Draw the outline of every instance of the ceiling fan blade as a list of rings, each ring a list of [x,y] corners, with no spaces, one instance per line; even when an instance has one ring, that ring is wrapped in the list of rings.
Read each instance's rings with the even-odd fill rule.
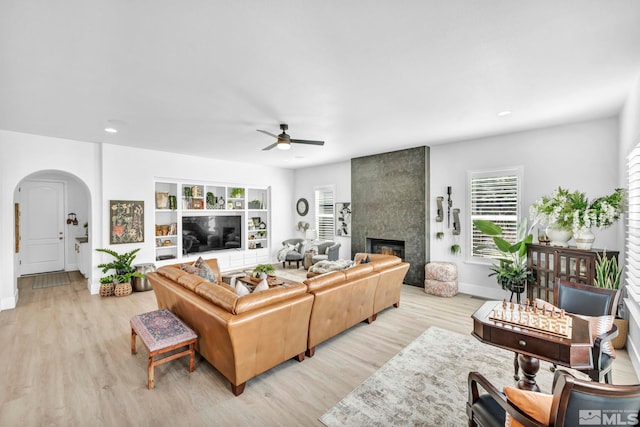
[[[276,142],[262,149],[262,151],[265,151],[270,150],[277,146],[278,144],[278,142]]]
[[[324,141],[304,140],[295,139],[291,139],[290,142],[293,143],[298,143],[302,144],[315,145],[322,146],[324,145]]]
[[[270,132],[264,130],[260,130],[258,129],[257,131],[268,135],[273,137],[277,139],[278,137],[278,136]]]

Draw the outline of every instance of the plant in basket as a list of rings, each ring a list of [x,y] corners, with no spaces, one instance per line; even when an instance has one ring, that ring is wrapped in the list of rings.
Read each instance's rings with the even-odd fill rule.
[[[103,277],[100,280],[101,285],[100,294],[103,296],[108,296],[114,294],[117,296],[124,296],[132,293],[131,279],[134,277],[143,278],[146,276],[136,271],[132,264],[136,257],[136,255],[140,248],[135,249],[129,252],[121,254],[113,250],[104,248],[95,249],[96,251],[108,254],[114,258],[111,262],[99,264],[97,268],[101,268],[104,274],[114,269],[114,273]],[[112,292],[108,291],[112,288]]]

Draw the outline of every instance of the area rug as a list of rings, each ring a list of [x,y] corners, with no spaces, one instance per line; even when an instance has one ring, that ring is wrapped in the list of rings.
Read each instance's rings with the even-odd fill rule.
[[[467,424],[466,405],[468,394],[467,378],[470,371],[479,371],[500,389],[507,385],[516,385],[513,376],[513,353],[481,342],[470,335],[466,336],[435,327],[431,327],[406,347],[320,418],[321,422],[327,426],[459,426]],[[549,393],[551,389],[553,374],[548,363],[542,362],[536,379],[542,391]],[[587,376],[571,370],[573,374],[583,379]]]
[[[66,285],[71,283],[69,276],[67,272],[57,272],[55,273],[48,273],[44,274],[36,275],[32,289],[37,289],[57,286]]]

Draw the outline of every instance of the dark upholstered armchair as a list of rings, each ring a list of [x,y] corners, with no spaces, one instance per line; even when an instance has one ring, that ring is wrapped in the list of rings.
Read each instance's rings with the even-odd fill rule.
[[[334,261],[339,259],[339,250],[342,244],[331,241],[327,241],[317,245],[317,254],[312,257],[312,263],[315,264],[318,262],[323,260]]]
[[[553,384],[553,392],[550,408],[536,408],[545,413],[549,409],[549,424],[544,424],[531,417],[522,406],[517,406],[483,376],[476,372],[471,372],[468,377],[468,392],[467,413],[469,420],[469,426],[504,426],[507,413],[515,420],[526,426],[576,426],[585,424],[585,416],[600,416],[604,424],[606,419],[619,421],[617,425],[638,425],[638,417],[640,410],[640,385],[625,386],[604,384],[577,379],[567,372],[558,370],[555,374]],[[592,421],[591,425],[602,425]],[[482,394],[480,389],[485,389]]]
[[[285,263],[288,262],[290,266],[292,262],[296,262],[297,269],[300,267],[300,262],[302,261],[306,246],[306,240],[298,238],[292,238],[294,239],[289,239],[282,242],[284,248],[290,245],[294,247],[286,253],[285,257],[281,260],[283,264],[283,268],[285,268]]]
[[[567,312],[580,315],[596,317],[616,314],[619,295],[618,289],[608,289],[557,279],[554,290],[554,300],[557,306]],[[606,383],[613,384],[611,375],[613,359],[609,354],[603,352],[603,345],[610,341],[618,335],[617,328],[614,324],[611,329],[598,336],[594,341],[592,352],[594,369],[582,371],[587,373],[593,381],[600,381],[604,379]]]

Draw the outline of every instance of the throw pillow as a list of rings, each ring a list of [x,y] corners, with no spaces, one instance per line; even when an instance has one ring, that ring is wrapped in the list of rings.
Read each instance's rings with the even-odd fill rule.
[[[508,386],[503,388],[508,400],[528,415],[542,424],[549,425],[551,408],[553,400],[553,395],[545,394],[538,392],[527,391]],[[514,419],[507,413],[505,421],[505,427],[513,427],[522,426],[522,424]]]
[[[365,264],[370,262],[370,259],[368,254],[367,256],[360,261],[360,264]]]
[[[611,330],[613,326],[614,322],[614,315],[609,315],[594,317],[580,315],[576,317],[579,317],[589,321],[591,329],[592,337],[595,340],[598,336],[603,334]],[[603,353],[605,353],[614,358],[617,356],[610,340],[601,344]]]
[[[256,293],[270,289],[269,288],[269,287],[266,279],[263,279],[255,288],[252,293]]]
[[[206,262],[201,256],[194,262],[193,266],[203,271],[202,273],[198,273],[201,277],[205,278],[211,282],[217,285],[217,279],[216,275],[214,271]]]
[[[182,270],[190,274],[197,274],[198,268],[188,264],[181,264],[180,267]]]
[[[241,281],[236,281],[235,286],[236,294],[240,297],[250,294],[249,290],[244,283],[240,282]]]
[[[235,289],[236,287],[236,280],[237,280],[236,276],[232,276],[230,279],[229,285],[233,288]]]

